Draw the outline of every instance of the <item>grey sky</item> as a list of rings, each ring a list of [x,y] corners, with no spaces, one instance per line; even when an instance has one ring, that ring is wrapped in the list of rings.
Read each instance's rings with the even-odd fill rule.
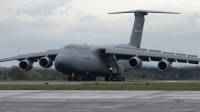
[[[103,44],[111,44],[128,43],[129,40],[134,19],[134,14],[107,15],[108,12],[140,9],[153,10],[170,11],[181,12],[181,15],[149,14],[146,18],[142,42],[142,48],[156,49],[166,51],[200,55],[200,43],[200,6],[199,8],[200,0],[143,0],[136,1],[132,0],[109,0],[43,0],[38,1],[34,0],[0,0],[0,52],[1,50],[0,58],[15,56],[21,54],[37,52],[60,48],[67,44],[74,43]],[[0,66],[7,66],[18,65],[17,61],[0,63]],[[155,63],[149,63],[155,65]],[[39,64],[33,64],[37,66]],[[178,64],[172,64],[176,66]]]

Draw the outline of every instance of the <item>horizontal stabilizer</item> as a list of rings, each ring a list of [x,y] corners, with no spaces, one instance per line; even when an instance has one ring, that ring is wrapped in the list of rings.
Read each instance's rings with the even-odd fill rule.
[[[127,11],[117,12],[107,13],[110,14],[115,14],[128,13],[147,13],[145,14],[150,13],[159,13],[172,14],[181,14],[177,12],[171,12],[159,11],[145,10],[133,10],[131,11]]]
[[[158,11],[146,10],[133,10],[131,11],[127,11],[117,12],[107,13],[110,14],[114,14],[129,13],[134,13],[135,17],[135,19],[133,27],[131,36],[130,40],[129,45],[136,46],[134,47],[140,48],[141,44],[142,37],[144,24],[145,18],[144,16],[148,15],[148,13],[157,13],[172,14],[179,14],[181,13],[173,12]]]

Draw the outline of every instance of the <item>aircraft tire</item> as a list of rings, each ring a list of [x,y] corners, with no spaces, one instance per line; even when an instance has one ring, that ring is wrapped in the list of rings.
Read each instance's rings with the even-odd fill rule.
[[[85,76],[83,76],[83,81],[87,81],[87,77]]]
[[[89,76],[89,81],[93,81],[93,76]]]
[[[125,81],[125,77],[124,78],[123,76],[122,81]]]
[[[78,81],[81,81],[82,80],[81,77],[78,77]]]
[[[70,81],[71,81],[71,77],[69,75],[67,80]]]
[[[90,76],[87,76],[87,81],[90,81]]]
[[[105,77],[105,81],[108,81],[108,77],[106,75]]]
[[[76,80],[77,81],[79,81],[79,77],[77,75]]]
[[[119,77],[116,77],[116,81],[119,81]]]
[[[85,77],[83,76],[81,76],[81,81],[84,81]]]
[[[112,81],[111,78],[113,77],[108,77],[108,81]]]
[[[74,77],[71,77],[71,81],[74,81]]]
[[[123,78],[119,77],[119,81],[123,80],[121,79]]]
[[[96,76],[94,76],[94,81],[96,81]]]
[[[75,76],[74,79],[74,81],[77,81],[77,76]]]

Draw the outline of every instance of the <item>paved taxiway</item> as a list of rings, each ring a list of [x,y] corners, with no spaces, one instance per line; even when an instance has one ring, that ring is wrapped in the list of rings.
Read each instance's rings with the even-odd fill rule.
[[[0,90],[0,112],[146,112],[200,112],[200,91],[56,91],[26,90],[21,91],[17,90]]]

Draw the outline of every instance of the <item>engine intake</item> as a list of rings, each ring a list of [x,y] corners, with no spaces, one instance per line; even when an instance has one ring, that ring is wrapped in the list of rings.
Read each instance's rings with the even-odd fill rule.
[[[163,60],[159,62],[158,65],[158,69],[161,71],[165,71],[171,68],[171,63],[170,62],[166,60]]]
[[[53,65],[53,61],[48,57],[45,57],[41,58],[39,62],[40,66],[44,67],[45,68],[49,68]]]
[[[23,71],[28,71],[32,69],[33,67],[32,61],[31,63],[29,60],[22,60],[24,61],[20,61],[19,65],[20,69],[25,70]]]
[[[140,68],[142,65],[142,60],[140,58],[136,57],[133,57],[129,59],[129,64],[131,68]]]

